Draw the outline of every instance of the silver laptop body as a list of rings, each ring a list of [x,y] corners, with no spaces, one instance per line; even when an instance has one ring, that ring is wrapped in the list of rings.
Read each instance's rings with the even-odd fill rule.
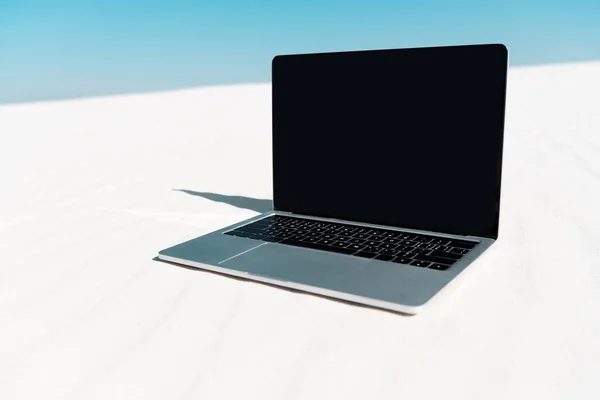
[[[498,234],[501,171],[508,53],[503,44],[477,45],[276,56],[273,62],[273,155],[274,207],[271,211],[160,251],[159,259],[202,269],[403,313],[416,314],[496,241]]]

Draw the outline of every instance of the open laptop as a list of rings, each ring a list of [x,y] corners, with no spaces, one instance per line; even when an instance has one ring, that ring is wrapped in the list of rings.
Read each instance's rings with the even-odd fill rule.
[[[498,236],[500,192],[508,51],[502,44],[381,50],[276,56],[272,63],[273,149],[273,210],[159,252],[159,259],[272,284],[414,315],[496,241]]]

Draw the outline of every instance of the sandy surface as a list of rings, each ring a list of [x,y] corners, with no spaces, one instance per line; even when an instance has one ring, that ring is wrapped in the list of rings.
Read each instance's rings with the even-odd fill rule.
[[[0,399],[7,399],[356,399],[597,399],[600,395],[600,165],[600,62],[510,69],[500,232],[500,241],[471,267],[457,286],[416,317],[407,317],[153,261],[156,251],[245,218],[269,207],[271,192],[270,121],[270,86],[266,84],[203,88],[171,92],[0,107],[0,251]]]

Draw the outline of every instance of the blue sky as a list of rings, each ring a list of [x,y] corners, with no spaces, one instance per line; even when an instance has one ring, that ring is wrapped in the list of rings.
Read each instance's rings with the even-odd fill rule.
[[[187,1],[182,0],[158,1],[97,0],[87,1],[0,0],[0,103],[29,101],[168,89],[193,86],[270,81],[270,60],[275,54],[473,43],[502,42],[510,47],[512,65],[523,65],[600,59],[600,0],[544,1],[511,0],[447,1],[433,0],[411,1],[318,1],[308,0],[295,2],[259,0]]]

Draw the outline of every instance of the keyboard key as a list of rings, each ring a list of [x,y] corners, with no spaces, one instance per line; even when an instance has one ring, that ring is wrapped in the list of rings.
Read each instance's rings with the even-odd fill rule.
[[[425,254],[430,252],[430,250],[422,248],[412,248],[408,251],[411,251],[415,253],[421,254]]]
[[[419,267],[426,267],[430,265],[430,262],[417,260],[413,260],[415,261],[411,261],[410,265],[416,266]]]
[[[379,235],[382,236],[385,238],[392,238],[398,235],[397,234],[397,233],[393,231],[387,231]]]
[[[292,231],[288,228],[281,227],[277,226],[276,225],[273,229],[272,233],[278,233],[276,234],[285,233],[291,233]]]
[[[432,251],[430,254],[430,255],[440,257],[448,258],[457,260],[461,258],[462,256],[458,254],[448,252]]]
[[[305,235],[298,235],[298,234],[294,232],[295,233],[293,233],[289,236],[288,237],[289,239],[298,240],[299,240],[305,237]]]
[[[310,243],[292,240],[286,239],[281,241],[280,240],[279,244],[284,244],[293,246],[298,247],[310,248],[320,250],[329,250],[328,246],[323,246],[317,243]]]
[[[338,224],[334,224],[332,223],[328,225],[327,228],[329,230],[336,233],[336,235],[339,230],[343,229],[343,225]]]
[[[406,233],[403,233],[397,237],[400,239],[403,240],[413,240],[416,236],[413,234]]]
[[[265,234],[254,234],[250,236],[247,237],[253,239],[260,240],[264,237],[268,235]]]
[[[371,235],[369,235],[366,233],[356,233],[351,237],[361,239],[366,239]]]
[[[395,258],[391,255],[382,254],[380,254],[376,256],[375,259],[385,261],[390,261]]]
[[[258,233],[254,231],[252,232],[246,231],[242,231],[236,230],[235,233],[238,236],[242,237],[246,237],[250,238],[250,237],[258,234]]]
[[[246,225],[246,226],[239,227],[235,229],[236,231],[254,233],[261,233],[266,229],[265,227],[261,227],[255,226]]]
[[[391,248],[382,248],[379,252],[380,254],[389,255],[394,255],[399,252]]]
[[[356,251],[362,250],[365,247],[359,244],[351,244],[351,245],[346,248],[357,250]]]
[[[310,237],[321,237],[322,235],[322,233],[315,231],[307,231],[306,235]]]
[[[438,264],[434,263],[429,266],[430,269],[433,269],[443,271],[447,270],[451,266],[443,264]]]
[[[335,241],[331,243],[331,246],[337,247],[341,247],[344,248],[349,246],[349,243],[344,241]]]
[[[276,233],[267,233],[268,236],[278,237],[282,239],[286,238],[290,236],[290,234],[284,233],[286,234],[282,234],[278,232],[274,232]]]
[[[468,249],[460,248],[452,248],[450,251],[450,252],[463,255],[467,253],[468,253],[469,250]]]
[[[435,239],[432,237],[419,235],[413,240],[422,243],[428,243],[433,239]]]
[[[366,242],[365,240],[361,239],[350,239],[350,243],[357,244],[365,244]]]
[[[329,246],[333,244],[334,242],[334,240],[328,239],[321,239],[318,243],[322,244],[323,245],[327,245]]]
[[[411,261],[414,261],[410,258],[402,257],[397,257],[392,260],[392,261],[397,263],[406,264],[410,264]]]
[[[366,251],[374,253],[379,253],[381,250],[381,248],[377,246],[367,246],[366,248],[365,246],[365,251]]]
[[[254,233],[249,232],[245,232],[237,231],[233,230],[235,231],[230,231],[225,233],[225,234],[233,236],[244,237],[248,237],[253,235]]]
[[[406,252],[400,252],[396,254],[397,257],[412,258],[417,255],[416,253],[408,251],[404,251]]]
[[[364,251],[360,251],[352,255],[365,258],[375,258],[377,255],[378,254]]]
[[[283,232],[279,231],[277,232],[269,235],[274,236],[276,236],[284,238],[287,238],[293,235],[293,233]]]
[[[303,241],[311,243],[315,243],[319,241],[321,239],[318,237],[311,236],[307,236],[301,241]]]
[[[417,260],[426,261],[441,264],[450,265],[454,264],[457,260],[430,255],[427,255],[419,254],[414,257]]]
[[[370,235],[368,239],[369,240],[374,241],[378,241],[380,242],[387,238],[381,235]]]
[[[458,247],[462,248],[471,249],[477,245],[479,243],[475,242],[458,240],[457,240],[452,239],[448,245],[454,247]]]
[[[247,225],[260,226],[266,227],[271,225],[272,221],[270,221],[266,219],[263,219],[255,221]]]
[[[352,255],[352,254],[356,253],[356,250],[347,248],[337,247],[333,246],[331,247],[326,251],[329,251],[344,254]]]
[[[263,236],[260,240],[268,242],[278,242],[284,239],[276,237],[270,236]]]

